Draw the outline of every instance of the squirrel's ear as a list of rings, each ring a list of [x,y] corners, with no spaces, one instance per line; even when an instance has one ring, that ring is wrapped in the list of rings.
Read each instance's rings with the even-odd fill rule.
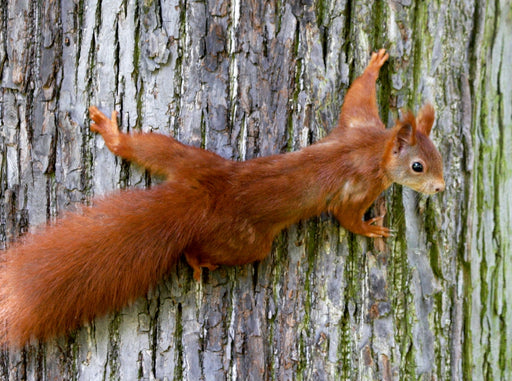
[[[416,119],[417,121],[418,131],[422,132],[424,135],[429,136],[435,119],[435,111],[433,107],[430,103],[426,103],[419,112]]]
[[[396,131],[393,141],[394,148],[393,151],[396,155],[401,152],[409,146],[414,146],[416,143],[416,127],[413,123],[404,122],[395,127]]]

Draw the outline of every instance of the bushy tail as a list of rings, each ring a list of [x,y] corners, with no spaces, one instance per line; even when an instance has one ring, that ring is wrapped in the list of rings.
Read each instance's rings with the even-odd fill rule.
[[[95,206],[83,209],[81,213],[70,214],[56,224],[33,234],[29,234],[19,243],[2,254],[0,265],[0,341],[14,346],[23,345],[31,338],[44,339],[67,332],[99,315],[118,309],[147,292],[170,269],[190,240],[190,205],[185,199],[186,195],[179,194],[165,185],[148,190],[129,190],[97,201]]]

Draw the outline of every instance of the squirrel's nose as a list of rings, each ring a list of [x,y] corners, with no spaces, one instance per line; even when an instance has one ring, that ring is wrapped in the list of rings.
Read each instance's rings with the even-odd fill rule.
[[[444,190],[445,188],[445,184],[444,180],[442,180],[435,184],[434,185],[434,192],[437,193],[438,193]]]

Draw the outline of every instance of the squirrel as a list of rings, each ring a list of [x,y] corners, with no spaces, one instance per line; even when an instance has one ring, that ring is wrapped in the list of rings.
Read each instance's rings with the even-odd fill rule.
[[[55,224],[26,235],[2,254],[0,270],[0,342],[14,346],[23,345],[32,339],[44,340],[70,331],[100,315],[119,309],[143,295],[168,273],[182,254],[193,270],[193,277],[200,281],[202,267],[213,271],[220,265],[241,265],[261,260],[269,254],[274,237],[287,226],[325,212],[332,214],[344,228],[354,233],[370,237],[389,237],[389,228],[375,225],[383,216],[363,221],[365,212],[379,195],[395,181],[420,192],[433,194],[444,190],[442,158],[429,137],[434,120],[434,109],[430,104],[424,105],[416,118],[410,111],[391,128],[386,129],[379,117],[376,99],[376,82],[380,69],[388,58],[386,50],[374,52],[363,74],[354,81],[347,92],[337,125],[330,134],[316,143],[297,151],[239,162],[225,159],[214,153],[180,143],[171,137],[155,133],[120,133],[115,110],[110,119],[94,106],[90,107],[91,130],[100,134],[111,152],[165,177],[165,182],[149,189],[127,190],[94,200],[93,205],[59,219]]]

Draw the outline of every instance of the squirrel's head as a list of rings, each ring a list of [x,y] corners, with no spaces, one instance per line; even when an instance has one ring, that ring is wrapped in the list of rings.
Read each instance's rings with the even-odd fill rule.
[[[391,136],[388,141],[384,158],[384,168],[392,181],[409,187],[419,192],[433,194],[445,190],[445,183],[443,177],[443,170],[442,159],[440,154],[429,137],[435,116],[434,108],[430,104],[426,104],[420,111],[416,119],[409,111],[402,120],[398,121],[391,131]]]

